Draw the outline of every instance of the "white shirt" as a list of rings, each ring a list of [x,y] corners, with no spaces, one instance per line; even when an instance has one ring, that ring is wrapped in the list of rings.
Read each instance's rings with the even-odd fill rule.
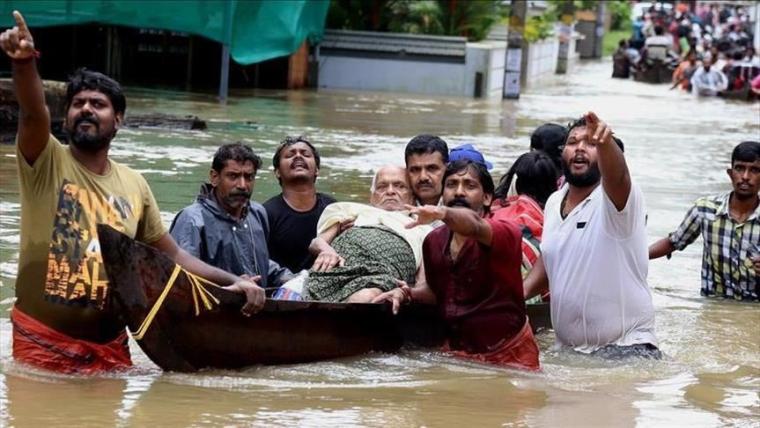
[[[697,95],[710,96],[714,96],[728,87],[728,78],[714,65],[707,72],[702,65],[694,73],[691,78],[692,92]]]
[[[657,344],[654,332],[654,311],[651,294],[646,282],[648,271],[648,251],[645,228],[646,224],[645,204],[640,189],[633,183],[626,207],[619,212],[600,185],[563,220],[560,211],[561,202],[569,190],[566,183],[561,189],[551,195],[546,204],[543,238],[541,249],[551,292],[551,316],[558,344],[587,354],[609,344],[624,346],[644,343]]]

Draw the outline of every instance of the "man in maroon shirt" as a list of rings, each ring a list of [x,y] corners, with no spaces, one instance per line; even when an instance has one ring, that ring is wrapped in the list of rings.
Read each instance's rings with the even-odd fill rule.
[[[422,245],[427,284],[418,284],[412,289],[402,282],[398,288],[378,296],[375,301],[391,301],[396,312],[401,303],[415,301],[437,304],[447,325],[448,341],[446,348],[458,356],[499,365],[531,370],[539,370],[538,348],[527,320],[520,269],[521,259],[521,233],[519,227],[510,221],[491,218],[489,208],[494,193],[494,183],[484,164],[461,159],[449,164],[443,178],[443,206],[407,207],[418,219],[408,227],[440,220],[445,224],[429,234]]]

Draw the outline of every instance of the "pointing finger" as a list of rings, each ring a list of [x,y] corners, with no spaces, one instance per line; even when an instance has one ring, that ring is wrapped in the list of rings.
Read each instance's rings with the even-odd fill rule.
[[[15,10],[13,12],[13,16],[20,33],[23,36],[30,34],[29,31],[28,27],[23,17],[19,11]]]

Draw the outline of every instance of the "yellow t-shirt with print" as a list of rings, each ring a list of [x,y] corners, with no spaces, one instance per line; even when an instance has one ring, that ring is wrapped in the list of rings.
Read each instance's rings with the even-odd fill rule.
[[[138,173],[111,160],[109,171],[103,175],[94,174],[74,159],[69,147],[62,144],[51,135],[47,145],[33,165],[29,165],[17,147],[16,152],[19,175],[21,206],[21,230],[19,267],[16,285],[17,304],[23,305],[24,299],[37,300],[42,297],[49,302],[90,309],[102,310],[107,300],[108,282],[100,250],[96,229],[97,223],[105,223],[135,239],[147,243],[155,242],[166,233],[156,201],[145,179]]]

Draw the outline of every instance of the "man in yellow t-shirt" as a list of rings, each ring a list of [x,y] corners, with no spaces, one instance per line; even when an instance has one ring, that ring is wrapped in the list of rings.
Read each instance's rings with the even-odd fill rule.
[[[246,295],[248,301],[242,309],[245,315],[262,308],[265,299],[263,290],[255,284],[256,278],[245,280],[206,264],[180,249],[162,225],[159,209],[147,183],[140,174],[109,159],[107,150],[124,117],[126,101],[119,84],[103,74],[82,69],[72,76],[67,89],[67,112],[64,125],[71,144],[64,146],[50,134],[50,118],[35,61],[37,54],[31,34],[20,13],[14,12],[16,26],[0,34],[0,48],[11,58],[15,91],[20,108],[17,141],[17,153],[22,211],[19,267],[16,285],[16,303],[11,316],[13,324],[13,355],[15,359],[44,368],[71,373],[89,373],[131,366],[124,323],[108,307],[108,279],[104,270],[96,228],[96,223],[105,223],[136,239],[163,251],[187,270]]]

